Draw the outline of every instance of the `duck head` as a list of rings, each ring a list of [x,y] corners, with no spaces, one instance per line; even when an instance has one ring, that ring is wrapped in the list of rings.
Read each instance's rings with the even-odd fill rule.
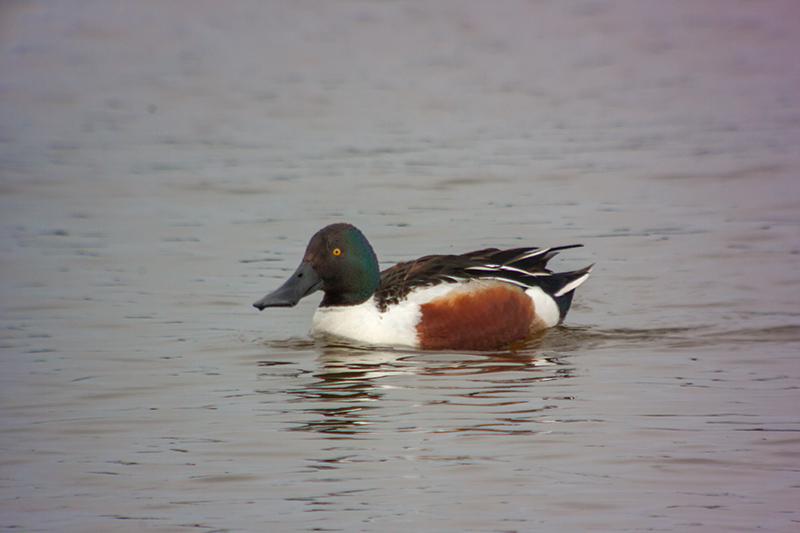
[[[377,288],[380,276],[377,258],[371,246],[364,235],[354,226],[344,223],[337,223],[326,227],[316,233],[309,243],[300,266],[283,285],[253,304],[257,309],[262,310],[268,307],[293,307],[303,298],[319,290],[325,293],[321,306],[333,306],[354,305],[362,303],[369,299]]]

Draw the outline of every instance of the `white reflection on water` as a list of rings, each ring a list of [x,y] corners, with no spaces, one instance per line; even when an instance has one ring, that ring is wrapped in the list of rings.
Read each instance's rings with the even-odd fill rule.
[[[485,431],[514,433],[534,431],[526,422],[535,422],[535,416],[548,407],[530,407],[522,395],[524,389],[538,382],[570,377],[571,367],[555,358],[545,358],[513,351],[491,354],[428,353],[356,349],[351,347],[326,346],[319,360],[321,368],[313,374],[314,380],[300,388],[286,390],[305,405],[311,402],[312,406],[300,408],[301,412],[315,415],[316,419],[291,429],[337,434],[362,434],[380,431],[374,424],[383,423],[383,431]],[[470,415],[470,425],[452,425],[457,419],[427,419],[416,416],[402,421],[403,414],[394,412],[391,407],[400,398],[407,400],[406,393],[414,393],[414,409],[422,411],[435,404],[438,412],[446,406],[457,409],[466,407],[487,411],[490,421],[476,423]],[[437,387],[408,390],[412,383],[427,383],[426,376],[447,379],[448,375],[461,378],[443,387],[441,381]],[[396,384],[402,374],[412,374],[418,377],[406,387]],[[495,380],[492,374],[502,373]]]

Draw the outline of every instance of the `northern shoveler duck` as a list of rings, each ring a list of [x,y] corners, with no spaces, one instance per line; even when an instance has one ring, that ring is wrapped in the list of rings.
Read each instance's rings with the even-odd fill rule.
[[[574,290],[588,278],[592,265],[572,272],[554,273],[546,268],[547,262],[560,251],[581,246],[575,245],[547,248],[528,247],[503,250],[492,248],[455,255],[432,255],[401,263],[381,272],[374,251],[363,233],[350,224],[340,223],[325,227],[312,237],[299,267],[281,287],[253,304],[259,311],[269,307],[293,307],[304,297],[318,290],[324,291],[324,297],[313,318],[310,334],[314,336],[332,336],[370,345],[407,347],[428,350],[454,349],[467,350],[492,350],[523,338],[536,331],[559,324],[563,321],[572,301]]]

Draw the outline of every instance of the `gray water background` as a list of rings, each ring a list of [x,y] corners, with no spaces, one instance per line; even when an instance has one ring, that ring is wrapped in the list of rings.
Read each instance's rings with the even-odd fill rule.
[[[0,525],[7,531],[799,531],[800,516],[800,4],[792,1],[588,1],[530,2],[6,2],[0,8]],[[579,289],[565,326],[493,354],[353,350],[315,344],[306,335],[318,295],[293,308],[257,312],[249,305],[293,272],[311,235],[327,223],[352,221],[368,235],[383,266],[430,253],[462,252],[488,246],[585,244],[551,261],[560,271],[597,263],[591,279]]]

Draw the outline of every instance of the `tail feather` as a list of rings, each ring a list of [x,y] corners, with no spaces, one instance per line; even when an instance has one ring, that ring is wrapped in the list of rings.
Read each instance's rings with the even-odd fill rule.
[[[567,281],[565,285],[559,289],[554,293],[554,297],[559,297],[573,291],[587,279],[594,265],[593,264],[577,271],[561,274]]]
[[[563,295],[555,298],[554,299],[559,310],[559,323],[563,322],[571,305],[574,294],[574,291],[571,291]]]
[[[546,268],[548,261],[558,254],[558,251],[580,247],[583,245],[577,244],[541,249],[529,249],[528,253],[523,254],[504,264],[510,265],[516,268],[530,272],[549,272]]]
[[[545,291],[553,297],[559,309],[560,321],[564,320],[571,305],[575,289],[588,279],[590,273],[594,265],[593,264],[576,271],[554,274],[547,279],[549,287],[542,287]]]

